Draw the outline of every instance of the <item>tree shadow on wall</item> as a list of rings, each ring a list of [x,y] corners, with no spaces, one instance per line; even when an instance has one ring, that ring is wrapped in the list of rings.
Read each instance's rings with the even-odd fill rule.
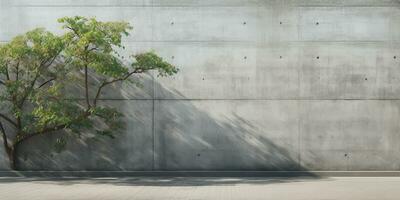
[[[267,135],[260,125],[264,119],[256,122],[238,114],[234,111],[241,102],[233,101],[194,101],[180,100],[178,101],[157,101],[155,108],[161,112],[156,114],[155,120],[158,122],[155,126],[156,148],[156,167],[160,169],[173,170],[255,170],[287,171],[296,170],[305,171],[305,169],[301,168],[296,160],[298,155],[293,141],[297,138],[297,134],[290,135],[285,138],[280,131]],[[272,141],[273,139],[289,146],[283,147],[278,145]],[[274,124],[274,126],[283,126]],[[271,136],[275,138],[267,138]]]
[[[278,119],[274,121],[274,117],[266,119],[261,116],[250,117],[246,114],[262,109],[266,109],[265,113],[276,105],[259,101],[260,107],[251,108],[249,102],[244,102],[245,105],[241,111],[236,108],[242,106],[243,102],[233,100],[221,101],[215,100],[197,101],[181,100],[153,100],[153,87],[165,94],[181,98],[181,94],[175,91],[170,91],[158,83],[152,81],[151,75],[147,75],[142,78],[143,87],[137,87],[131,84],[123,84],[122,89],[118,89],[119,85],[112,86],[105,91],[101,103],[114,106],[125,115],[124,120],[126,127],[125,131],[117,134],[116,138],[112,139],[95,136],[91,134],[82,134],[82,137],[54,134],[46,136],[39,136],[23,144],[19,152],[19,166],[20,170],[79,171],[85,170],[92,171],[143,171],[208,170],[239,171],[244,170],[277,171],[308,171],[299,165],[298,158],[298,133],[287,134],[291,129],[286,126],[297,126],[295,121]],[[58,153],[54,151],[55,140],[60,137],[64,137],[67,141],[66,149]],[[254,109],[247,112],[247,108]]]

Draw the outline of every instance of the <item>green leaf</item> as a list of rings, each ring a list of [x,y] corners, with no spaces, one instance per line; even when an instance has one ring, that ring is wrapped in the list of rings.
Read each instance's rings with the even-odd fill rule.
[[[135,55],[134,56],[134,57],[136,61],[131,65],[136,69],[145,72],[149,70],[157,70],[159,74],[159,76],[170,76],[175,74],[179,71],[176,67],[169,63],[165,61],[160,57],[158,56],[153,52],[149,52],[141,54]]]

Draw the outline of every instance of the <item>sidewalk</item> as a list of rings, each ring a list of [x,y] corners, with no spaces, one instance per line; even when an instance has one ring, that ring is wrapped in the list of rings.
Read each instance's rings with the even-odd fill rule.
[[[255,200],[259,199],[286,200],[381,200],[391,199],[396,200],[400,199],[400,177],[332,177],[330,178],[87,178],[67,178],[63,179],[35,178],[0,178],[0,200],[7,200],[86,200],[90,199],[97,200],[151,200],[155,199],[166,200],[199,200],[203,199],[222,200],[228,199],[237,200]]]

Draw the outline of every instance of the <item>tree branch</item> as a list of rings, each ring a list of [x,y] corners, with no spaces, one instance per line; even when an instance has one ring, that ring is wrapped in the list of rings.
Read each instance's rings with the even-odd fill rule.
[[[9,82],[10,78],[10,77],[8,69],[8,64],[5,68],[5,72],[6,78]]]
[[[18,61],[16,65],[16,81],[20,80],[19,79],[19,69],[20,61]]]
[[[93,48],[87,50],[90,51],[95,51],[99,49],[97,47],[93,47]]]
[[[74,32],[74,34],[78,36],[79,38],[80,36],[80,34],[73,28],[69,26],[64,26],[68,29],[69,29]]]
[[[18,123],[16,123],[12,120],[6,116],[4,114],[0,113],[0,117],[2,118],[11,124],[16,127],[18,127],[17,124]]]
[[[91,107],[89,99],[89,93],[88,78],[88,69],[87,64],[84,69],[85,69],[85,97],[88,109],[89,108]]]
[[[8,145],[7,136],[3,125],[1,121],[0,122],[0,130],[2,133],[2,137],[4,146],[7,152],[8,153],[10,149],[10,146]]]
[[[21,136],[15,143],[15,145],[17,145],[26,140],[37,135],[48,133],[55,131],[61,130],[67,127],[69,125],[67,124],[63,124],[53,127],[47,128],[37,132],[30,134]]]
[[[127,79],[132,75],[136,73],[141,73],[144,71],[137,69],[135,69],[135,70],[129,73],[128,73],[124,76],[120,78],[111,80],[112,81],[106,81],[101,84],[98,89],[96,93],[95,100],[94,98],[93,105],[96,106],[97,104],[97,102],[100,96],[101,91],[104,87],[108,85],[119,81],[123,81]]]
[[[55,80],[57,78],[52,78],[46,81],[37,87],[40,88],[51,82]]]
[[[48,127],[33,133],[25,135],[22,135],[15,143],[15,145],[17,145],[26,140],[30,138],[38,135],[50,133],[56,131],[62,130],[73,124],[74,122],[83,120],[89,116],[90,116],[90,112],[87,110],[80,116],[75,119],[75,120],[68,123],[66,123],[58,125],[52,127]]]
[[[36,74],[35,73],[35,77],[32,81],[30,85],[26,90],[24,93],[23,97],[19,103],[19,107],[20,109],[23,105],[26,99],[29,95],[29,94],[33,89],[37,80],[38,79],[40,75],[40,71],[44,68],[47,68],[51,66],[55,60],[59,55],[61,52],[62,51],[58,51],[56,55],[50,58],[44,60],[46,61],[41,62],[38,70]],[[44,64],[48,62],[50,63],[46,65]],[[39,87],[40,89],[40,86]]]

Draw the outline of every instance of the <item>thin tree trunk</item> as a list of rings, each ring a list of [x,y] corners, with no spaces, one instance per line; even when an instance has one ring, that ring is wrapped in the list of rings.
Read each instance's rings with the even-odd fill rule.
[[[12,147],[7,149],[7,156],[8,154],[10,168],[13,170],[17,170],[17,161],[16,146]]]
[[[16,148],[18,144],[13,145],[15,146],[10,146],[7,140],[7,136],[3,125],[1,121],[0,124],[0,130],[2,134],[3,143],[4,147],[9,159],[9,163],[10,167],[12,170],[16,170],[17,169],[16,162]]]

